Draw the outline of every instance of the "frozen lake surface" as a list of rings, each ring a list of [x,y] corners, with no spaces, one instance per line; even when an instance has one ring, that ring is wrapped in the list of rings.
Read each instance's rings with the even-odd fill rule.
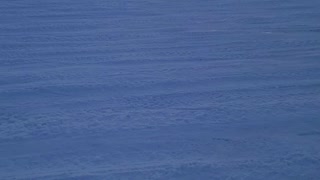
[[[319,180],[320,173],[320,0],[187,0],[181,1],[155,0],[1,0],[0,5],[0,180],[25,179],[96,179],[119,180],[210,180],[214,179],[275,180]]]

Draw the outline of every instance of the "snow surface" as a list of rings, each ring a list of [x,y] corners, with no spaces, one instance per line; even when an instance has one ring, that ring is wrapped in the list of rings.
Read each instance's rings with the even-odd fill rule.
[[[0,179],[75,179],[140,180],[144,179],[187,180],[239,179],[266,180],[320,180],[320,9],[320,0],[314,0],[118,0],[0,0]]]

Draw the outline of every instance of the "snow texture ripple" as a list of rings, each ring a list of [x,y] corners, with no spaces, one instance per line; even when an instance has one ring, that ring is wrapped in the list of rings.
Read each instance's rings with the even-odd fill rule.
[[[152,0],[1,0],[0,5],[0,180],[23,179],[63,179],[152,180],[210,180],[214,179],[257,180],[320,180],[320,0],[186,0],[182,1]]]

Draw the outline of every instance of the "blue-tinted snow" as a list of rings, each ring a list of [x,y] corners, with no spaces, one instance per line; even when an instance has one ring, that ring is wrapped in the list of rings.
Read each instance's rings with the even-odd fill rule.
[[[175,0],[2,0],[0,4],[0,179],[117,179],[140,180],[144,179],[187,180],[197,180],[228,179],[277,180],[281,179],[316,180],[320,177],[320,2],[316,0]]]

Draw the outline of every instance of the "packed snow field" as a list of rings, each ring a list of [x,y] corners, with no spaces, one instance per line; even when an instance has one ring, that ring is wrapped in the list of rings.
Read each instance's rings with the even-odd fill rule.
[[[0,5],[0,179],[77,179],[140,180],[145,179],[156,180],[199,180],[228,179],[277,180],[282,179],[319,180],[320,174],[320,0],[300,0],[186,0],[182,1],[152,0],[1,0]]]

